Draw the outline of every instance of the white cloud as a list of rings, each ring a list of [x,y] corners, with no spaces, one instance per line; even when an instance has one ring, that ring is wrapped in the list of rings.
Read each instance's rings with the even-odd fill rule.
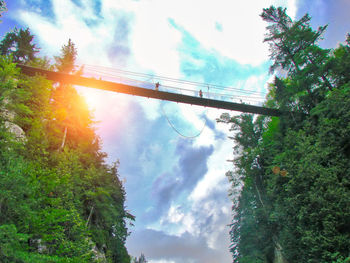
[[[296,17],[296,16],[298,9],[298,1],[300,0],[290,0],[288,1],[287,2],[287,12],[289,16],[293,19],[297,18]],[[284,3],[280,4],[283,5],[283,4]]]
[[[184,217],[184,213],[180,210],[180,206],[176,206],[172,205],[169,210],[168,212],[167,219],[170,223],[177,223],[181,221]]]
[[[208,49],[214,49],[220,52],[221,55],[231,58],[242,64],[248,64],[257,65],[266,60],[268,52],[267,46],[262,43],[265,31],[265,26],[261,21],[259,15],[262,11],[262,9],[268,7],[272,4],[283,5],[288,5],[288,9],[291,9],[291,13],[295,13],[296,8],[295,1],[263,1],[259,0],[241,1],[220,0],[218,1],[200,1],[202,0],[190,1],[182,0],[169,2],[160,0],[151,2],[157,4],[159,12],[167,13],[169,17],[174,18],[175,22],[182,26],[199,41],[202,45]],[[220,23],[222,30],[217,30],[216,24]]]
[[[179,57],[176,48],[181,39],[179,32],[169,27],[169,24],[167,20],[167,13],[160,9],[158,5],[152,1],[140,1],[138,7],[134,11],[136,15],[131,42],[135,62],[142,67],[155,72],[160,75],[179,76]]]
[[[228,188],[227,183],[227,179],[225,175],[226,171],[230,169],[231,164],[226,161],[232,158],[232,144],[227,140],[228,133],[228,129],[227,125],[220,124],[216,123],[217,132],[223,132],[225,135],[225,137],[221,139],[210,138],[209,142],[214,142],[215,154],[211,155],[208,161],[208,171],[205,175],[202,180],[200,180],[192,192],[189,196],[189,200],[195,202],[199,202],[204,199],[211,194],[212,191],[219,190],[227,193]],[[197,142],[197,144],[201,142],[200,137]],[[220,114],[216,114],[216,118],[220,116]]]
[[[108,58],[101,52],[106,45],[112,43],[114,34],[113,29],[118,22],[120,11],[132,15],[132,30],[130,40],[133,63],[142,68],[164,75],[169,75],[175,77],[179,77],[179,56],[177,49],[182,37],[179,32],[169,25],[168,19],[172,18],[177,23],[182,26],[200,42],[205,48],[217,50],[224,56],[234,59],[240,63],[257,65],[267,59],[267,46],[262,43],[263,36],[265,32],[265,26],[259,15],[264,7],[274,4],[287,6],[291,16],[295,15],[297,9],[296,0],[284,1],[278,0],[274,1],[268,0],[233,1],[227,0],[209,1],[195,0],[190,2],[185,0],[173,1],[156,0],[148,1],[116,1],[108,0],[102,1],[101,15],[104,19],[93,22],[93,26],[86,26],[85,19],[98,19],[94,13],[93,1],[83,1],[83,7],[78,7],[68,0],[52,0],[53,7],[56,18],[56,26],[39,14],[22,10],[19,17],[34,30],[39,36],[43,36],[42,43],[52,51],[56,51],[66,42],[69,37],[73,38],[85,60],[93,61],[94,63],[103,62],[108,62]],[[219,22],[223,30],[218,31],[216,27]]]
[[[100,27],[89,28],[83,20],[88,17],[93,18],[90,8],[81,9],[81,8],[74,5],[72,1],[64,0],[52,0],[53,7],[53,11],[56,17],[55,23],[39,14],[26,10],[20,10],[18,15],[21,20],[25,22],[39,39],[40,45],[45,53],[51,55],[59,53],[62,46],[67,43],[69,38],[72,39],[78,49],[78,59],[84,58],[84,63],[102,63],[108,63],[108,59],[103,51],[105,47],[105,43],[109,43],[109,34],[105,24]]]

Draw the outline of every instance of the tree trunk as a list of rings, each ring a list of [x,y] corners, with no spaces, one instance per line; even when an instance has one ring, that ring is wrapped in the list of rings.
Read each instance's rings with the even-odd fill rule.
[[[93,212],[94,206],[92,206],[90,211],[86,224],[86,228],[88,225]]]
[[[61,146],[60,146],[59,150],[62,150],[64,148],[67,134],[67,125],[65,128],[63,137]]]

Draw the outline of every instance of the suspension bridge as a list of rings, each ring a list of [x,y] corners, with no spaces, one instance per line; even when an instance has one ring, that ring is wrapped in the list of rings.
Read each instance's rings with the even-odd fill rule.
[[[271,116],[282,116],[281,110],[235,102],[202,97],[204,96],[201,89],[200,91],[200,95],[196,96],[190,94],[194,94],[194,90],[182,90],[187,92],[189,95],[160,90],[160,87],[177,89],[176,88],[160,84],[157,82],[156,84],[149,82],[132,79],[120,81],[113,81],[98,79],[81,75],[75,75],[64,73],[18,64],[18,66],[24,74],[32,76],[39,74],[44,76],[49,80],[57,82],[93,88],[103,90],[150,98],[175,102],[201,106],[227,110]],[[170,78],[163,78],[164,81],[171,81],[179,83],[189,83],[189,82]],[[245,97],[254,99],[253,92],[248,92]],[[124,73],[141,76],[142,74],[124,71]],[[207,95],[212,94],[214,98],[221,94],[210,93],[208,91]],[[194,85],[199,85],[202,83],[196,82],[190,82]],[[248,91],[241,90],[241,92],[246,92]]]

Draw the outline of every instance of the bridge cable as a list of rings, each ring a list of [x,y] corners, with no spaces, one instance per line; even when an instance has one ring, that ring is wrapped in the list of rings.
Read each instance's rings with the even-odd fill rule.
[[[202,127],[197,134],[196,134],[192,136],[185,135],[178,130],[175,126],[170,120],[164,110],[163,106],[161,104],[160,107],[162,111],[163,115],[166,119],[171,128],[179,135],[184,138],[189,139],[194,139],[200,136],[204,130],[206,126],[208,118],[205,118],[205,119],[204,123]],[[209,85],[208,87],[208,95],[209,93]]]

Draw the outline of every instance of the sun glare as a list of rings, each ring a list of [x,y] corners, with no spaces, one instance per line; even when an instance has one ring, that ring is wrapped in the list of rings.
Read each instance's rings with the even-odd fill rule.
[[[94,111],[101,107],[103,103],[103,99],[101,93],[101,91],[95,89],[89,88],[85,88],[81,87],[83,88],[79,88],[79,92],[84,98],[88,106],[89,110]]]

